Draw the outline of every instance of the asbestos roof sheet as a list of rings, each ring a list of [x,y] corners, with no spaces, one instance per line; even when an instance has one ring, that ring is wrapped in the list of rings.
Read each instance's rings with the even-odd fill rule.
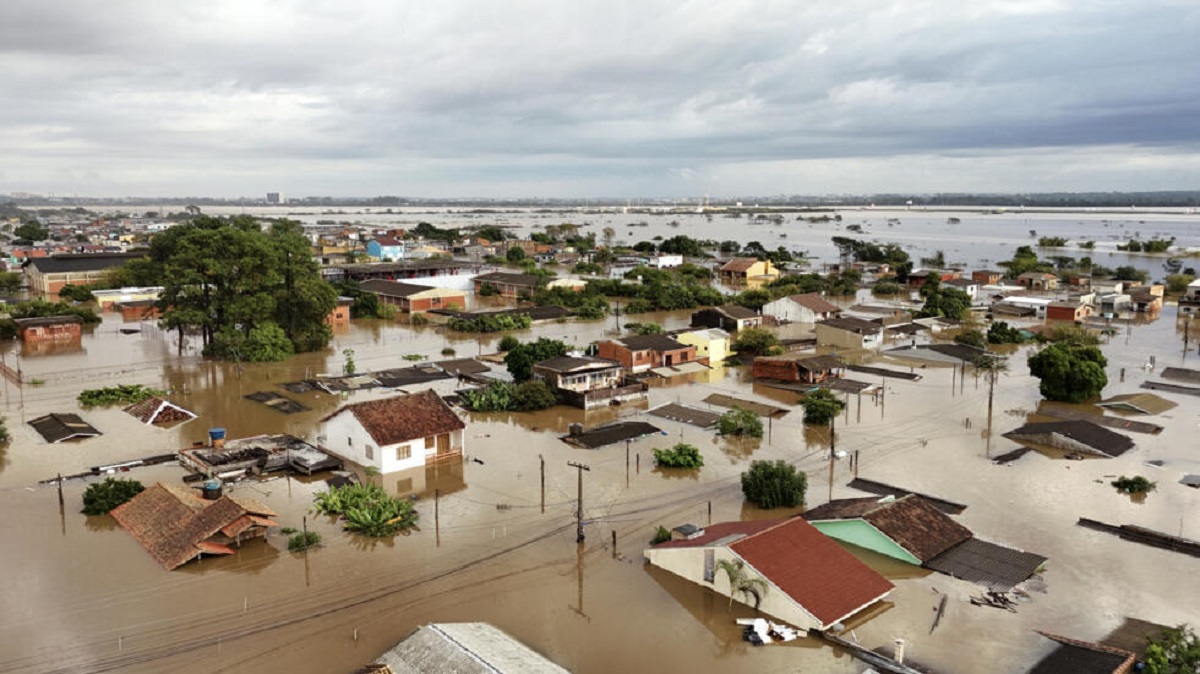
[[[709,367],[697,362],[688,362],[677,365],[652,368],[650,371],[662,377],[670,377],[709,371]]]
[[[1046,557],[974,538],[970,538],[925,562],[925,567],[957,578],[987,586],[995,591],[1007,591],[1030,577],[1047,561]]]
[[[1088,447],[1098,453],[1111,457],[1116,457],[1133,448],[1134,444],[1129,437],[1109,430],[1097,424],[1082,420],[1071,420],[1052,422],[1030,423],[1008,432],[1003,436],[1019,441],[1033,437],[1050,434],[1063,436]]]
[[[642,437],[662,433],[661,429],[646,422],[618,422],[583,432],[579,434],[563,436],[561,439],[571,445],[591,449],[627,440],[637,439]]]
[[[1166,367],[1161,374],[1163,378],[1200,384],[1200,370],[1176,367]]]
[[[397,674],[566,674],[567,671],[492,625],[484,623],[437,623],[420,627],[374,662],[376,667],[363,668],[359,672],[389,672]]]
[[[738,398],[722,394],[711,394],[702,400],[710,404],[728,408],[737,407],[749,410],[760,416],[767,417],[783,416],[787,414],[789,410],[785,408]]]
[[[79,415],[71,413],[51,413],[31,420],[27,422],[46,440],[51,443],[57,443],[72,439],[93,437],[101,435],[99,431],[83,420]]]
[[[1155,415],[1161,414],[1178,406],[1178,404],[1151,393],[1133,393],[1127,394],[1115,395],[1096,404],[1101,407],[1142,414]]]
[[[671,403],[649,410],[649,414],[659,417],[704,428],[710,427],[716,424],[722,415],[675,403]]]

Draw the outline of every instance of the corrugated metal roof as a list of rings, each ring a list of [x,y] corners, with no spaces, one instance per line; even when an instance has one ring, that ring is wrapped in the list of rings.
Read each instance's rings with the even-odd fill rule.
[[[925,562],[924,567],[964,580],[985,585],[996,591],[1006,591],[1030,577],[1048,559],[1042,556],[984,541],[977,538],[971,538]]]
[[[722,415],[675,403],[669,403],[648,411],[651,415],[704,428],[710,427],[716,424]]]

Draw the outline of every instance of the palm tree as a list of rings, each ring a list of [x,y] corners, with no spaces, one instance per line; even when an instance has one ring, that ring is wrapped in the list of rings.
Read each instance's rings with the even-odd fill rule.
[[[743,560],[733,560],[723,559],[716,562],[716,571],[723,571],[729,580],[730,590],[729,606],[731,609],[733,600],[735,594],[740,593],[754,599],[754,609],[758,609],[762,599],[768,589],[768,585],[763,579],[750,577],[747,571]]]

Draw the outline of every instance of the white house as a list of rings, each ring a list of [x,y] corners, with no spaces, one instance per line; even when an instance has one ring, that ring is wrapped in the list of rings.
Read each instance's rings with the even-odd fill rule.
[[[825,299],[818,293],[806,293],[782,297],[766,304],[762,308],[763,315],[771,316],[781,321],[799,323],[813,323],[840,315],[841,309]]]
[[[431,389],[418,393],[346,405],[320,421],[320,440],[323,448],[346,459],[365,467],[373,467],[385,474],[421,466],[428,462],[461,455],[464,447],[465,425],[436,392]]]
[[[654,268],[663,269],[679,267],[683,264],[683,255],[662,254],[658,254],[648,258],[648,264]]]

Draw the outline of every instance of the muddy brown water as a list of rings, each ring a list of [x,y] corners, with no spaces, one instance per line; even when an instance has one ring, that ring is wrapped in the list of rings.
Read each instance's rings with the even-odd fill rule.
[[[360,371],[405,366],[411,353],[437,360],[445,347],[461,356],[492,352],[499,337],[470,338],[376,321],[340,331],[333,349],[280,364],[244,366],[206,362],[191,351],[177,357],[173,338],[150,329],[128,336],[109,318],[84,339],[84,352],[20,359],[22,369],[45,384],[0,390],[13,441],[0,455],[0,501],[7,516],[0,593],[0,671],[348,672],[374,658],[423,622],[483,620],[493,623],[573,671],[762,672],[862,672],[864,664],[807,638],[786,646],[750,648],[733,621],[754,612],[642,563],[640,553],[658,525],[707,524],[710,500],[714,521],[787,516],[795,512],[764,512],[743,503],[737,477],[751,460],[781,458],[797,462],[810,475],[809,506],[852,495],[848,461],[837,461],[830,489],[827,428],[805,428],[800,408],[770,423],[770,435],[758,441],[721,439],[708,431],[644,414],[647,408],[676,401],[718,411],[701,400],[714,391],[790,406],[796,394],[749,383],[746,371],[726,368],[654,384],[648,404],[587,412],[561,406],[533,414],[473,415],[468,422],[465,461],[376,478],[390,491],[417,493],[420,529],[388,540],[365,540],[343,533],[334,521],[307,512],[322,479],[275,477],[234,487],[278,510],[281,525],[299,528],[303,518],[325,538],[322,547],[304,554],[287,552],[284,535],[248,543],[238,553],[165,572],[110,518],[78,515],[84,481],[68,482],[62,512],[54,489],[36,481],[96,465],[175,450],[205,438],[208,427],[226,426],[230,437],[282,431],[314,439],[318,420],[343,402],[333,395],[283,393],[277,384],[320,372],[340,372],[343,348],[353,348]],[[969,605],[975,586],[859,550],[854,551],[897,584],[884,607],[852,630],[859,643],[889,652],[893,638],[904,638],[909,659],[943,672],[1022,672],[1052,647],[1034,628],[1096,640],[1129,616],[1165,623],[1200,622],[1196,559],[1127,542],[1074,525],[1078,516],[1148,527],[1200,540],[1200,491],[1176,484],[1184,473],[1200,473],[1196,436],[1200,398],[1168,394],[1180,406],[1150,421],[1167,426],[1160,436],[1134,434],[1137,448],[1116,460],[1067,461],[1034,452],[1005,467],[985,458],[1017,447],[999,434],[1023,423],[1040,399],[1019,352],[997,385],[990,451],[986,431],[987,385],[950,367],[913,367],[921,381],[887,380],[884,399],[850,396],[850,407],[837,423],[837,448],[860,454],[860,474],[970,505],[958,519],[983,538],[1046,555],[1045,593],[1033,592],[1016,614]],[[1103,347],[1110,360],[1108,395],[1130,391],[1168,365],[1200,367],[1195,345],[1185,358],[1171,306],[1158,320],[1124,330]],[[173,429],[147,428],[118,409],[80,410],[73,398],[83,387],[137,382],[174,390],[170,398],[201,416]],[[557,440],[574,421],[591,426],[618,418],[646,420],[665,433],[633,442],[628,466],[623,443],[591,451],[574,449]],[[105,435],[77,443],[46,445],[25,422],[54,411],[80,413]],[[649,449],[682,441],[700,447],[707,465],[694,476],[655,471]],[[612,317],[605,323],[539,325],[523,336],[549,336],[584,345],[613,328]],[[587,542],[574,544],[575,473],[568,460],[591,465],[583,480]],[[1109,480],[1139,473],[1159,482],[1142,504],[1114,492]],[[260,390],[279,391],[312,409],[285,416],[242,396]],[[129,472],[144,483],[180,480],[182,469],[166,464]],[[686,312],[642,316],[674,328],[687,324]],[[938,630],[928,634],[941,592],[951,598]],[[540,492],[539,456],[546,460],[545,513]],[[1151,353],[1158,357],[1154,373],[1144,369]]]

